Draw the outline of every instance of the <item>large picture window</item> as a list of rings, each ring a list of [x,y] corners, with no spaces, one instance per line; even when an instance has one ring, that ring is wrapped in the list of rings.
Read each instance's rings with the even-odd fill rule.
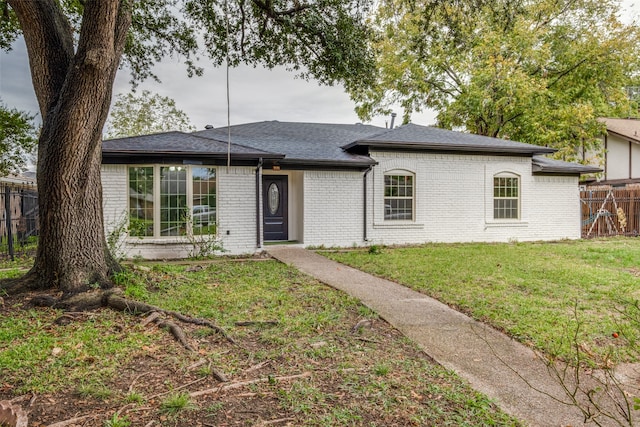
[[[494,219],[520,219],[520,191],[519,187],[520,181],[518,177],[514,175],[498,175],[494,177]]]
[[[215,168],[182,166],[156,166],[129,167],[129,235],[139,237],[183,236],[189,234],[216,234],[216,175]]]
[[[130,235],[142,237],[147,236],[153,236],[154,232],[154,167],[129,167],[129,229]]]
[[[193,234],[216,234],[216,172],[214,168],[198,167],[192,169],[192,183],[193,187],[192,198],[192,212]]]
[[[386,174],[384,177],[384,220],[413,220],[414,210],[414,179],[413,175],[405,174]]]

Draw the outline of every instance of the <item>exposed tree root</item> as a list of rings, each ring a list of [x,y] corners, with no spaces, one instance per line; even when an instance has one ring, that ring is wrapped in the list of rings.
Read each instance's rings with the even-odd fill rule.
[[[15,295],[32,291],[36,289],[35,279],[35,275],[29,272],[27,274],[21,277],[12,279],[4,279],[0,281],[0,295]]]
[[[196,350],[187,340],[186,336],[183,330],[176,323],[166,320],[164,321],[160,321],[156,322],[160,327],[168,329],[178,342],[184,346],[187,350],[194,351]]]
[[[174,318],[180,322],[208,327],[220,334],[229,342],[235,344],[235,342],[224,330],[208,320],[186,316],[178,312],[165,309],[123,297],[119,289],[103,290],[101,288],[58,299],[48,295],[39,295],[31,299],[31,305],[64,309],[68,311],[79,312],[91,310],[102,307],[107,307],[119,311],[136,315],[151,313],[155,313],[147,319],[146,323],[155,322],[158,326],[168,329],[175,339],[188,350],[195,351],[194,347],[189,343],[185,334],[181,327],[175,322],[165,319],[163,315]]]
[[[259,383],[276,381],[280,381],[282,382],[297,379],[311,377],[312,373],[308,371],[300,374],[286,376],[261,378],[240,382],[227,383],[213,388],[188,393],[193,398],[213,394],[243,387]]]
[[[205,319],[189,317],[178,312],[170,310],[166,310],[155,306],[127,299],[113,292],[107,292],[106,302],[105,306],[115,309],[135,314],[158,312],[172,317],[184,323],[185,323],[208,327],[221,335],[231,343],[235,345],[235,341],[227,334],[225,330],[216,325],[212,322]]]
[[[77,417],[59,422],[52,424],[51,424],[47,427],[64,427],[79,423],[80,422],[86,420],[90,418],[94,418],[96,416],[93,414],[88,414],[90,415],[86,415]]]

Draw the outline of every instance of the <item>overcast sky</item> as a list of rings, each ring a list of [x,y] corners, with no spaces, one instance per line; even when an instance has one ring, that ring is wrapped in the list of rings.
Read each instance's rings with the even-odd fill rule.
[[[360,121],[354,111],[354,105],[341,86],[329,87],[302,80],[283,69],[269,70],[241,67],[230,70],[231,122],[235,124],[267,120],[320,122],[327,123],[355,123]],[[199,64],[206,67],[204,77],[187,78],[185,66],[179,60],[168,58],[156,66],[155,71],[161,80],[161,84],[150,80],[140,85],[139,90],[145,89],[174,99],[178,108],[185,112],[195,127],[201,129],[208,124],[219,127],[227,124],[226,94],[226,74],[223,68],[208,67],[205,60]],[[12,52],[0,54],[0,97],[3,103],[10,107],[38,114],[38,107],[32,86],[24,42],[21,38],[15,43]],[[624,0],[623,20],[629,22],[640,15],[640,0]],[[114,95],[131,91],[127,69],[119,72],[114,88]],[[412,121],[417,124],[428,125],[435,123],[435,113],[431,111],[412,115]],[[390,117],[377,117],[370,123],[384,127]],[[397,109],[398,117],[402,117],[402,109]]]
[[[234,124],[268,120],[333,123],[355,123],[360,121],[354,110],[354,104],[341,86],[320,86],[315,82],[302,80],[283,68],[272,70],[242,66],[230,69],[231,122]],[[203,129],[205,125],[210,124],[216,127],[225,126],[227,122],[226,95],[226,69],[208,66],[204,59],[199,65],[206,67],[203,77],[187,78],[186,68],[179,60],[168,58],[154,68],[154,72],[159,76],[161,83],[149,80],[141,84],[137,91],[147,90],[174,99],[178,108],[184,111],[196,128]],[[13,50],[8,53],[0,53],[0,97],[7,106],[34,113],[39,112],[32,85],[24,41],[20,39],[14,43]],[[127,69],[119,70],[114,89],[114,94],[130,92],[131,88]],[[426,125],[435,123],[433,112],[415,115],[413,122]],[[383,127],[390,117],[377,117],[371,123]]]

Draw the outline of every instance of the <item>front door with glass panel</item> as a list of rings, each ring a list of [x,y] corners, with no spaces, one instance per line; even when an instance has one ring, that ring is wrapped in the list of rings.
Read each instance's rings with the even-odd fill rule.
[[[288,197],[287,176],[279,176],[265,175],[263,178],[263,219],[264,241],[284,241],[288,240],[288,207],[287,203]]]

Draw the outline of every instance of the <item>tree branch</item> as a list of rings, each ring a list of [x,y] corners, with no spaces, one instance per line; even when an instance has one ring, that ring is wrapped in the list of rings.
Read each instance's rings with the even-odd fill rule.
[[[564,77],[574,71],[590,59],[591,58],[587,57],[577,62],[577,63],[561,72],[548,84],[546,88],[549,89],[553,87],[556,84]]]
[[[51,0],[26,1],[22,0],[8,0],[8,3],[14,11],[19,21],[27,48],[34,89],[39,105],[40,111],[43,121],[56,103],[65,81],[68,70],[74,55],[73,30],[57,1]]]

